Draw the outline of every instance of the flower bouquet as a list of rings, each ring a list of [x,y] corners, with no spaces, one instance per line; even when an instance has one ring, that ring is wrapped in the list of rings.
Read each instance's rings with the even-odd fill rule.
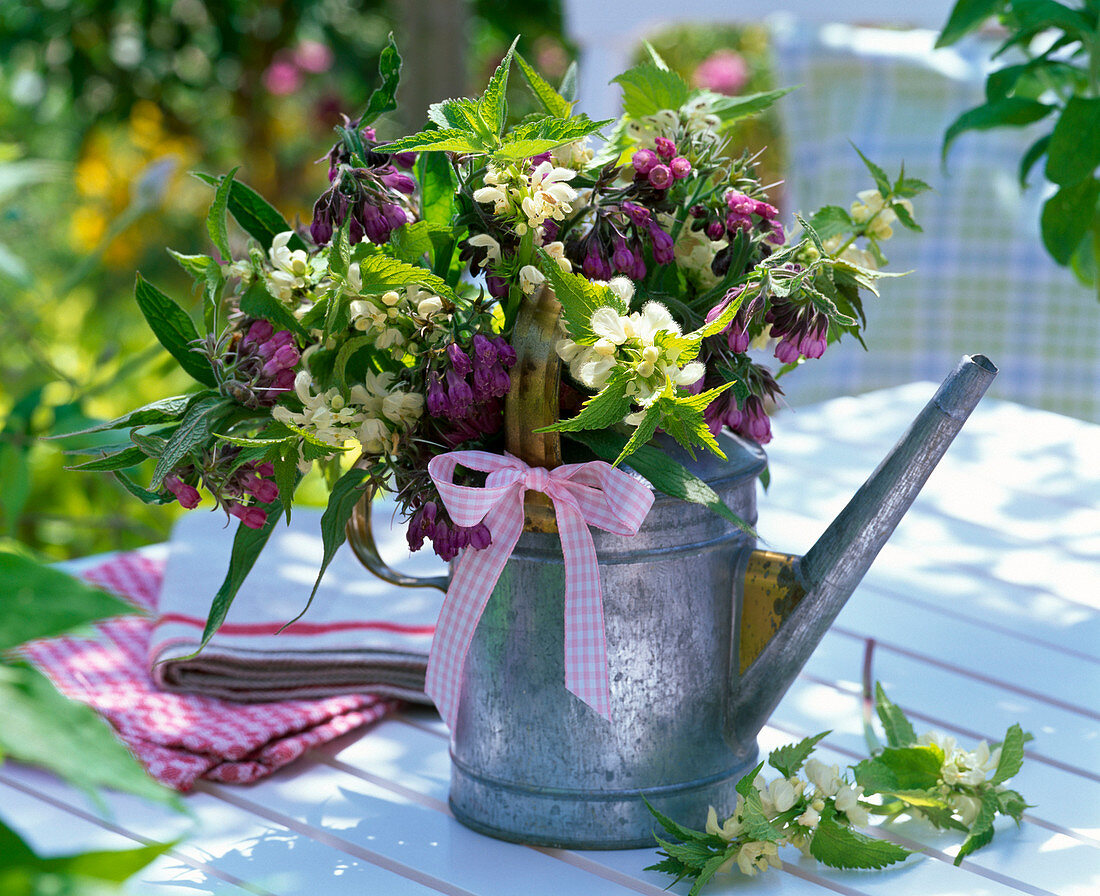
[[[384,144],[376,137],[375,120],[394,109],[401,60],[392,40],[381,57],[380,82],[358,120],[345,120],[327,157],[329,186],[316,202],[310,227],[291,229],[277,210],[233,176],[208,178],[216,193],[206,222],[217,256],[173,254],[203,290],[201,330],[181,307],[139,275],[135,297],[156,336],[201,388],[136,410],[96,429],[129,429],[132,444],[77,468],[112,472],[139,500],[197,507],[204,492],[254,536],[239,535],[233,567],[247,565],[280,515],[289,515],[297,483],[312,466],[321,468],[331,488],[325,542],[338,542],[354,501],[368,484],[396,495],[414,551],[427,543],[445,560],[489,546],[492,536],[484,525],[463,526],[450,517],[426,468],[432,457],[458,449],[503,450],[504,405],[517,359],[513,338],[520,309],[537,291],[551,289],[562,308],[555,350],[567,367],[551,430],[566,432],[617,466],[662,430],[686,448],[723,454],[714,436],[724,427],[762,444],[771,440],[769,414],[781,392],[780,380],[846,334],[858,338],[863,318],[861,290],[873,291],[893,221],[916,230],[910,198],[927,187],[904,173],[894,182],[867,160],[875,188],[862,192],[850,211],[831,205],[798,222],[798,238],[789,239],[747,153],[734,153],[723,135],[732,124],[767,107],[786,91],[731,98],[688,86],[656,56],[620,76],[626,113],[617,121],[593,121],[573,111],[572,76],[557,90],[510,48],[481,97],[436,103],[422,132]],[[512,123],[505,96],[513,66],[523,75],[543,112]],[[250,237],[247,251],[234,257],[227,231],[227,211]],[[140,486],[124,472],[150,457],[156,460],[151,482]],[[769,349],[781,366],[774,371],[754,357],[754,348]],[[240,575],[232,572],[218,603],[231,600]],[[604,130],[608,137],[597,153],[589,140]]]

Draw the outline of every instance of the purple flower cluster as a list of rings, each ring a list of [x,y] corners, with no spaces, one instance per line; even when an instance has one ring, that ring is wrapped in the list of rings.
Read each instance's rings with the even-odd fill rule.
[[[727,211],[724,217],[714,217],[705,224],[706,235],[713,240],[721,239],[725,235],[734,236],[739,231],[750,235],[755,228],[767,231],[766,241],[774,245],[780,245],[786,240],[782,224],[778,220],[778,209],[763,200],[755,199],[743,193],[731,190],[725,196]]]
[[[774,300],[764,319],[771,324],[771,334],[780,340],[775,349],[775,357],[783,363],[792,363],[802,356],[812,359],[820,358],[826,350],[829,322],[828,317],[809,302],[801,304],[793,302]]]
[[[473,338],[469,352],[453,341],[446,348],[443,369],[429,370],[426,406],[431,417],[447,420],[442,437],[451,447],[498,432],[502,423],[502,399],[512,386],[508,370],[515,365],[517,358],[514,349],[500,336],[489,337],[478,333]]]
[[[749,328],[763,304],[762,297],[757,293],[742,301],[742,302],[733,318],[720,333],[726,336],[728,346],[731,351],[741,353],[747,350],[751,341]],[[708,312],[705,322],[710,323],[721,315],[730,303],[740,296],[744,289],[744,285],[735,287],[728,291],[722,301]]]
[[[336,144],[328,155],[330,187],[318,199],[314,206],[310,234],[317,245],[327,245],[335,231],[349,221],[349,241],[354,245],[365,239],[378,244],[385,243],[394,229],[408,223],[411,218],[407,197],[415,191],[416,185],[413,177],[397,168],[410,169],[416,157],[410,153],[391,155],[375,151],[375,131],[369,126],[360,132],[366,152],[365,167],[352,167],[349,152],[343,142]]]
[[[228,338],[207,344],[206,352],[211,361],[222,394],[249,408],[272,407],[281,395],[293,387],[295,371],[301,357],[293,335],[289,330],[276,330],[270,322],[260,319],[248,323],[242,337],[239,330]]]
[[[655,140],[655,150],[645,149],[638,150],[632,155],[631,164],[635,172],[635,182],[644,182],[658,191],[666,191],[677,181],[686,177],[692,172],[692,166],[689,160],[678,153],[676,145],[672,140],[658,136]]]
[[[462,549],[468,546],[480,551],[492,543],[491,533],[483,522],[471,527],[459,526],[451,520],[442,506],[433,500],[428,500],[417,509],[410,520],[407,532],[407,539],[411,552],[420,550],[426,538],[432,542],[433,549],[443,560],[448,562],[454,559]]]
[[[247,528],[261,529],[267,521],[267,512],[253,503],[269,504],[278,497],[279,491],[274,479],[274,466],[269,462],[260,463],[250,462],[234,467],[239,450],[226,450],[215,460],[203,465],[202,472],[193,464],[177,467],[164,480],[164,485],[184,508],[193,509],[200,503],[201,495],[193,483],[201,479],[211,490],[219,504],[231,515],[238,518]]]
[[[646,276],[645,245],[649,244],[655,263],[663,265],[674,261],[674,244],[672,238],[660,225],[650,210],[635,202],[624,200],[620,204],[608,206],[598,211],[596,223],[579,244],[578,252],[583,258],[581,265],[584,275],[595,280],[608,280],[616,273],[621,273],[635,280],[640,280]]]
[[[764,399],[773,399],[783,392],[767,369],[754,364],[749,367],[751,374],[745,378],[751,391],[739,405],[732,389],[727,389],[704,410],[704,417],[712,433],[717,436],[723,426],[740,435],[762,444],[768,443],[772,437],[770,423]]]

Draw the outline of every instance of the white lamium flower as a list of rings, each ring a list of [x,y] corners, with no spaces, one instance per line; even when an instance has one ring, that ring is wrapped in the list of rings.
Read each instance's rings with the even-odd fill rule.
[[[476,234],[468,239],[468,244],[474,247],[486,249],[488,261],[494,264],[499,264],[502,260],[500,244],[496,239],[487,234]],[[475,199],[477,195],[475,192]]]
[[[768,786],[768,794],[777,813],[785,812],[795,804],[797,797],[794,787],[787,778],[777,778]]]
[[[817,758],[809,758],[803,768],[805,776],[814,786],[818,794],[826,797],[835,795],[842,785],[839,775],[839,769],[837,765],[827,766]]]
[[[623,303],[624,305],[629,306],[633,298],[635,290],[634,283],[629,278],[620,276],[613,278],[605,284]]]
[[[962,793],[956,793],[948,796],[947,800],[948,804],[959,816],[960,821],[967,827],[972,825],[981,809],[981,800],[974,796]]]
[[[526,265],[519,271],[521,289],[525,294],[530,295],[537,291],[540,286],[545,282],[545,276],[537,268],[532,265]]]
[[[629,318],[621,315],[612,308],[607,306],[601,306],[594,311],[591,317],[590,326],[596,335],[605,339],[617,346],[623,344],[629,338],[634,335],[632,326]]]
[[[742,846],[737,855],[737,864],[742,873],[748,876],[754,876],[760,871],[766,870],[769,866],[776,867],[781,867],[781,862],[778,856],[778,848],[775,843],[764,841],[749,841]]]
[[[584,350],[584,347],[579,345],[571,339],[566,337],[558,340],[555,345],[555,351],[559,357],[564,363],[569,364]]]
[[[403,426],[408,427],[422,415],[424,404],[424,397],[421,395],[397,390],[391,393],[382,400],[382,413],[388,419]]]
[[[371,417],[364,420],[357,432],[357,437],[365,452],[374,453],[380,453],[386,450],[390,443],[390,431],[385,422],[377,417]]]
[[[727,842],[731,842],[743,832],[743,823],[739,820],[743,806],[743,797],[738,795],[736,808],[733,814],[719,825],[716,811],[713,806],[709,806],[705,829],[706,833],[719,837]]]
[[[598,391],[606,385],[617,363],[614,358],[601,355],[590,349],[575,360],[571,368],[574,372],[574,376],[583,384],[594,390]]]
[[[572,265],[569,259],[565,255],[565,249],[564,244],[560,241],[555,241],[547,244],[543,247],[546,252],[555,262],[561,270],[568,272],[572,272]]]
[[[443,300],[438,296],[431,295],[420,300],[416,306],[417,314],[424,318],[429,319],[443,309]]]

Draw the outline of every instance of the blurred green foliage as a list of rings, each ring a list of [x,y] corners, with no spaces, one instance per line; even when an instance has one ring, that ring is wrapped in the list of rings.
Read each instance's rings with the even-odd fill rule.
[[[189,277],[165,252],[166,246],[187,254],[209,251],[203,220],[212,192],[188,172],[222,172],[239,165],[238,178],[259,189],[292,220],[308,221],[313,200],[326,184],[325,166],[314,163],[326,150],[340,113],[354,115],[374,86],[369,79],[389,32],[403,33],[403,16],[430,14],[433,0],[302,0],[279,2],[268,0],[0,0],[0,330],[6,338],[0,354],[0,536],[14,537],[49,558],[60,559],[165,539],[178,506],[146,507],[135,501],[108,475],[65,472],[65,465],[80,461],[64,452],[90,443],[42,438],[83,428],[140,404],[187,390],[189,382],[154,341],[132,299],[137,269],[188,308],[198,308]],[[454,48],[464,56],[469,83],[480,83],[518,32],[546,72],[564,71],[570,57],[561,39],[561,13],[557,0],[474,0],[468,8],[466,37]],[[401,46],[408,67],[427,65],[414,47]],[[421,123],[389,121],[380,127],[396,134]],[[453,85],[452,95],[463,95],[468,85]]]

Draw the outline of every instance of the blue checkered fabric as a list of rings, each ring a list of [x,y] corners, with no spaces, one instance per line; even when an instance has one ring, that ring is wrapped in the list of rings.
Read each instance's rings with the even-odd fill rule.
[[[1001,368],[990,394],[1100,423],[1100,304],[1093,293],[1046,256],[1038,234],[1038,215],[1044,198],[1041,165],[1032,173],[1033,187],[1021,195],[1015,176],[1022,153],[1043,131],[1040,127],[963,134],[953,146],[946,171],[939,162],[943,132],[959,113],[982,102],[986,61],[995,43],[976,41],[959,49],[933,51],[934,33],[926,31],[895,32],[836,25],[776,32],[777,82],[801,86],[779,104],[788,157],[785,167],[787,211],[811,211],[824,204],[850,205],[857,191],[874,186],[849,140],[893,176],[904,159],[906,172],[931,184],[936,192],[916,197],[916,216],[925,233],[916,235],[895,224],[895,236],[884,246],[893,271],[913,271],[907,278],[882,282],[882,297],[867,296],[867,352],[854,340],[831,347],[824,357],[781,381],[793,408],[831,397],[920,380],[940,381],[963,354],[983,352]]]

